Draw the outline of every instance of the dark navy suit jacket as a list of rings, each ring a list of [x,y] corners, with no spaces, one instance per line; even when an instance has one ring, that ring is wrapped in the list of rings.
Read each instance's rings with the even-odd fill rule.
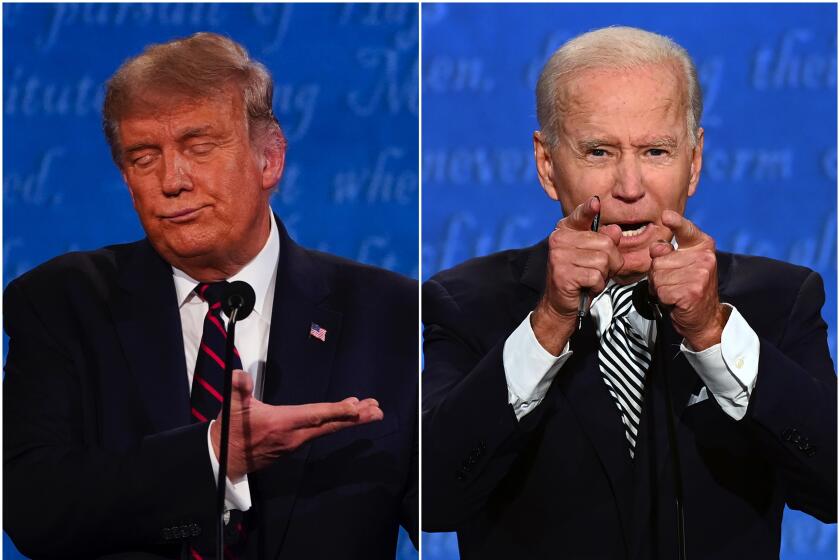
[[[666,320],[657,344],[665,344],[649,373],[635,461],[631,461],[618,412],[597,368],[597,336],[591,320],[570,341],[572,356],[559,373],[542,403],[518,423],[509,403],[502,359],[504,341],[536,305],[544,287],[547,247],[544,242],[530,248],[504,252],[474,260],[435,276],[423,286],[423,311],[425,327],[423,390],[423,518],[425,530],[457,530],[462,559],[540,559],[544,558],[670,560],[677,557],[674,485],[666,425],[663,379],[667,374],[674,404],[683,482],[688,559],[778,559],[782,513],[785,503],[828,522],[836,519],[836,381],[820,311],[824,297],[820,276],[804,268],[762,258],[718,253],[720,298],[737,308],[760,338],[759,372],[745,419],[737,422],[723,412],[712,397],[687,406],[692,395],[699,395],[702,383],[679,349],[680,338]]]
[[[21,552],[34,557],[181,557],[192,533],[213,534],[215,485],[208,456],[205,424],[192,424],[180,320],[171,270],[146,240],[92,252],[69,254],[50,261],[10,283],[4,295],[5,327],[10,339],[4,386],[4,526]],[[417,282],[392,273],[301,248],[292,241],[280,225],[281,246],[269,341],[263,400],[271,404],[296,404],[340,400],[349,396],[375,397],[384,411],[384,420],[334,433],[307,444],[263,470],[249,475],[253,504],[248,558],[394,558],[399,522],[417,539]],[[324,343],[308,335],[312,322],[328,331]]]

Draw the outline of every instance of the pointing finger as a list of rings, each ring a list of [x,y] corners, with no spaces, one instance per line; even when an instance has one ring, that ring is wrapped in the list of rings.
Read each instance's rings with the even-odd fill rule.
[[[678,213],[671,210],[665,210],[662,215],[662,223],[671,230],[675,235],[680,248],[687,248],[699,244],[704,238],[704,233],[689,220]]]
[[[562,221],[568,228],[579,231],[587,231],[591,229],[593,220],[600,210],[600,200],[597,196],[593,196],[589,200],[575,208],[573,212]]]

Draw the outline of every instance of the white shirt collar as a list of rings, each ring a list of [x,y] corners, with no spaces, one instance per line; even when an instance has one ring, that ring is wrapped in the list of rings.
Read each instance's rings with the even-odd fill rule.
[[[262,315],[272,278],[276,273],[279,257],[280,243],[278,229],[273,213],[271,213],[270,230],[269,237],[261,251],[235,275],[226,280],[231,281],[245,281],[255,290],[256,299],[254,310],[258,315]],[[194,289],[200,283],[178,268],[172,266],[174,281],[179,308],[189,301],[194,294]]]
[[[604,291],[594,298],[590,309],[590,313],[594,322],[599,338],[604,334],[612,320],[613,314],[613,309],[612,300],[607,294],[608,289],[616,283],[611,279]],[[636,311],[635,307],[632,307],[626,316],[633,330],[645,337],[650,344],[655,337],[655,324],[651,321],[643,317]]]

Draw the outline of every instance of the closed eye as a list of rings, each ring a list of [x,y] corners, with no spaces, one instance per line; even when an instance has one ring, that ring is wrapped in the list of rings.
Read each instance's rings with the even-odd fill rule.
[[[153,155],[147,153],[135,158],[131,161],[132,165],[141,168],[147,167],[147,166],[151,165],[154,160]]]
[[[197,144],[190,146],[190,150],[197,155],[202,155],[206,154],[210,152],[215,148],[215,144],[211,143],[200,143],[202,144]]]

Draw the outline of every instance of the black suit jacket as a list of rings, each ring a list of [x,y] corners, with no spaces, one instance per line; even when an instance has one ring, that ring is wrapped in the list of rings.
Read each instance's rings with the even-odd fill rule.
[[[146,240],[92,252],[68,254],[50,261],[10,283],[4,295],[5,327],[10,338],[4,386],[4,527],[22,552],[33,557],[95,557],[114,553],[122,557],[180,557],[191,534],[202,533],[201,539],[214,534],[214,482],[208,456],[205,424],[190,423],[189,394],[179,315],[171,270]],[[301,248],[279,226],[281,245],[269,340],[263,401],[275,405],[341,400],[349,396],[378,398],[385,420],[334,433],[306,445],[249,478],[253,504],[248,542],[250,558],[373,558],[393,560],[400,521],[417,541],[417,282],[392,273]],[[313,322],[328,330],[324,343],[308,335]]]
[[[631,462],[619,414],[597,367],[597,337],[590,319],[571,339],[572,356],[562,368],[542,403],[518,423],[509,404],[502,359],[505,340],[537,303],[544,287],[547,247],[545,242],[527,249],[509,251],[474,260],[435,276],[424,285],[423,304],[425,329],[423,391],[423,516],[425,530],[457,530],[462,558],[676,559],[676,526],[672,469],[666,426],[663,380],[667,374],[673,397],[684,490],[688,559],[778,559],[782,513],[785,503],[828,522],[836,518],[836,379],[827,346],[826,326],[819,314],[824,298],[820,276],[804,268],[762,258],[718,253],[720,297],[737,308],[760,337],[759,372],[745,419],[734,421],[710,398],[686,407],[692,395],[698,395],[703,384],[677,347],[681,340],[667,320],[657,342],[665,346],[650,371],[635,458]]]

